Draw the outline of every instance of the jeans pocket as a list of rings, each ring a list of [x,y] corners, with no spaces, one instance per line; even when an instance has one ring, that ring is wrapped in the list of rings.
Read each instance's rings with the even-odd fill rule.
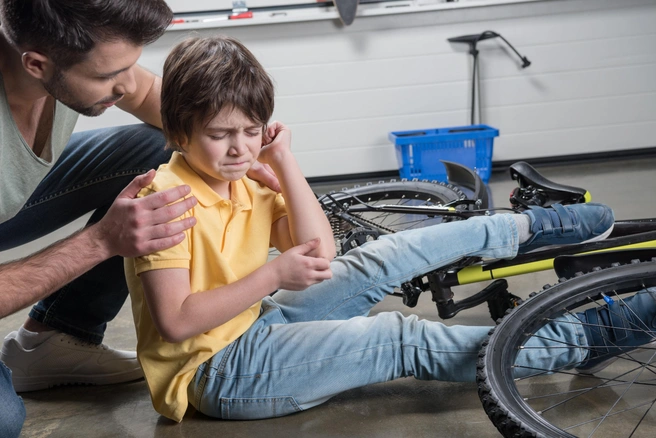
[[[291,395],[286,397],[245,398],[221,398],[220,402],[221,406],[221,418],[227,420],[246,420],[263,419],[283,416],[302,411],[302,410]]]

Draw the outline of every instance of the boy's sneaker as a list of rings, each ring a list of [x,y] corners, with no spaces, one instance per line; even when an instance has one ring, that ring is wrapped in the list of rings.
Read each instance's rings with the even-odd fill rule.
[[[530,229],[532,236],[519,246],[520,252],[524,252],[548,245],[558,245],[590,242],[604,239],[610,235],[614,225],[614,216],[612,210],[605,205],[593,203],[566,205],[555,204],[547,208],[539,207],[534,207],[522,213],[528,215],[531,221]]]
[[[586,360],[576,367],[577,371],[583,374],[593,374],[605,368],[618,358],[618,355],[629,352],[638,348],[656,348],[656,289],[645,290],[625,299],[614,298],[612,303],[590,309],[576,315],[582,322],[589,348]]]
[[[45,389],[55,386],[72,384],[93,385],[111,384],[131,381],[143,378],[143,372],[137,360],[135,352],[115,350],[103,345],[98,345],[84,342],[64,333],[57,331],[46,332],[39,334],[42,341],[30,349],[21,345],[19,333],[15,331],[5,337],[0,356],[0,360],[12,370],[12,380],[16,392],[24,392]]]

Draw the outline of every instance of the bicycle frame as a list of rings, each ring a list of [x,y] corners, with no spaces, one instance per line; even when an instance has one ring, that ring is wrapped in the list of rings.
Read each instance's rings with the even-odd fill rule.
[[[613,232],[608,239],[596,242],[550,247],[517,256],[511,260],[482,261],[471,258],[426,274],[402,285],[401,291],[394,294],[403,298],[404,304],[414,308],[421,293],[430,290],[441,319],[451,318],[461,311],[487,302],[493,319],[497,320],[505,314],[506,310],[519,304],[521,299],[507,292],[507,282],[502,278],[555,269],[560,277],[570,277],[577,272],[588,272],[598,266],[609,266],[617,260],[649,259],[656,256],[656,219],[616,221]],[[440,206],[371,205],[356,199],[358,203],[335,208],[347,198],[332,199],[332,214],[365,230],[359,233],[376,238],[387,231],[373,229],[370,223],[359,221],[357,214],[364,212],[381,212],[433,216],[457,217],[463,219],[475,216],[488,215],[497,210],[510,210],[518,213],[532,205],[550,205],[557,202],[565,204],[590,201],[590,195],[585,189],[557,184],[548,180],[526,163],[520,162],[511,166],[511,177],[518,181],[519,186],[511,195],[512,208],[488,209],[487,191],[484,184],[473,171],[456,163],[445,162],[449,183],[470,189],[473,193],[472,199],[459,200]],[[497,280],[473,296],[460,301],[455,301],[452,287],[490,280]],[[354,243],[361,244],[367,240],[363,239]],[[577,266],[573,273],[571,266]]]

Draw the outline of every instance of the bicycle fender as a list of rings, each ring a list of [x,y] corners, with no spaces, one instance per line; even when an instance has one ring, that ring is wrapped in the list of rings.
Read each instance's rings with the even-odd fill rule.
[[[556,257],[554,261],[554,270],[559,278],[571,278],[575,277],[577,273],[587,273],[599,268],[606,268],[619,265],[630,264],[637,260],[642,262],[656,259],[656,248],[645,248],[643,249],[634,249],[607,251],[580,255],[566,255]]]
[[[489,200],[487,188],[484,183],[476,172],[468,167],[455,162],[440,160],[445,166],[447,173],[447,181],[451,184],[472,190],[473,193],[472,200],[480,200],[480,206],[477,206],[478,209],[485,209],[489,208]]]

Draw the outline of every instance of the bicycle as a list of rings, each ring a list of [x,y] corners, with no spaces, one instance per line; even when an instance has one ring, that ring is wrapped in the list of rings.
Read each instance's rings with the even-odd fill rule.
[[[635,422],[630,436],[654,426],[656,391],[648,391],[655,382],[654,351],[648,348],[621,355],[617,361],[596,375],[580,374],[573,370],[539,369],[520,379],[514,377],[517,356],[538,329],[558,317],[619,300],[639,290],[656,286],[656,219],[617,221],[610,238],[599,242],[551,247],[520,255],[514,259],[486,261],[470,258],[428,273],[403,285],[397,293],[409,307],[414,307],[421,293],[430,291],[441,319],[451,318],[461,311],[487,302],[491,317],[499,324],[492,330],[479,355],[477,378],[480,398],[488,415],[499,431],[506,436],[620,436],[616,431],[626,429],[627,417]],[[520,162],[510,166],[511,175],[520,185],[511,193],[511,207],[491,209],[484,185],[474,172],[455,163],[446,163],[449,183],[421,181],[396,181],[367,185],[324,195],[319,199],[331,221],[340,251],[345,252],[382,234],[490,213],[494,210],[520,211],[533,205],[586,202],[591,198],[585,189],[550,182],[526,163]],[[525,301],[509,292],[505,277],[554,269],[560,280],[555,286],[548,285]],[[457,301],[452,287],[487,280],[495,280],[472,297]],[[609,400],[609,407],[602,408],[601,401]],[[610,398],[618,391],[621,397]]]

